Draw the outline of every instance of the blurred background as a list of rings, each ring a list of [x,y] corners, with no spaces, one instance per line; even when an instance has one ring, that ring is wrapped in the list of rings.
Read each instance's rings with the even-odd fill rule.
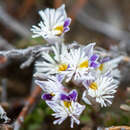
[[[16,48],[25,48],[31,46],[40,45],[44,45],[46,42],[41,38],[32,39],[30,29],[32,25],[35,25],[41,20],[38,14],[39,10],[47,8],[56,8],[65,2],[68,15],[72,18],[71,29],[65,36],[66,43],[70,43],[76,41],[82,44],[87,44],[91,42],[96,42],[98,46],[102,47],[110,52],[117,57],[120,54],[126,55],[128,58],[130,55],[130,0],[64,0],[0,0],[0,50],[8,50]],[[1,100],[0,104],[4,107],[6,111],[8,116],[11,120],[9,124],[11,124],[16,120],[24,105],[25,101],[30,94],[34,85],[32,76],[34,71],[34,67],[32,63],[32,65],[23,69],[20,69],[20,65],[24,59],[16,59],[8,60],[4,57],[0,57],[0,92]],[[75,126],[74,130],[86,130],[100,128],[105,127],[125,125],[130,126],[130,61],[129,59],[128,61],[122,62],[120,66],[121,74],[121,83],[115,98],[111,107],[102,109],[98,111],[93,110],[91,107],[87,106],[87,108],[84,112],[81,117],[81,123],[79,126]],[[39,100],[34,103],[33,107],[27,115],[23,124],[20,130],[59,130],[63,130],[70,129],[68,124],[69,122],[68,120],[64,122],[61,126],[54,126],[51,122],[55,119],[49,115],[53,113],[39,97]]]

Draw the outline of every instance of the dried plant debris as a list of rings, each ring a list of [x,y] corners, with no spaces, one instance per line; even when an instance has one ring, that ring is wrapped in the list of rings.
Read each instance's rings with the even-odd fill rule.
[[[0,123],[7,123],[11,120],[7,117],[6,113],[2,107],[1,105],[0,107],[0,121],[1,119]]]

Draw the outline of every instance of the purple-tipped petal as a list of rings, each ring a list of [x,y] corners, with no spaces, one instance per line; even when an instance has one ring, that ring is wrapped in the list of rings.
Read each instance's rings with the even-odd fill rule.
[[[70,97],[64,94],[61,94],[60,97],[61,100],[69,100],[70,102]]]
[[[86,80],[82,82],[84,83],[83,84],[86,89],[88,89],[90,84],[90,80]]]
[[[41,87],[42,87],[46,84],[44,82],[39,80],[35,80],[35,84]]]
[[[76,90],[72,90],[74,91],[71,91],[69,95],[68,96],[72,99],[70,100],[76,101],[78,95]]]
[[[78,95],[76,90],[72,90],[69,94],[70,95],[62,94],[60,95],[60,99],[63,100],[72,101],[76,101],[77,99],[77,97]]]
[[[99,62],[102,64],[109,61],[110,59],[110,57],[106,57],[104,58]]]
[[[53,96],[50,94],[44,94],[40,97],[44,100],[51,100]]]
[[[95,54],[93,54],[90,59],[90,61],[96,61],[97,60],[99,56]]]
[[[90,43],[90,44],[86,46],[83,50],[85,51],[85,55],[89,57],[91,57],[93,54],[93,50],[96,43]]]
[[[67,69],[71,68],[70,67],[70,64],[68,64]]]
[[[96,68],[100,65],[99,64],[95,62],[91,62],[90,67]]]
[[[66,28],[65,27],[63,32],[65,33],[69,31],[70,29],[71,28],[67,27]]]
[[[65,76],[63,74],[59,74],[57,75],[56,76],[57,80],[61,83],[64,79]]]
[[[109,71],[105,73],[105,76],[110,77],[111,75],[111,71]]]
[[[71,22],[71,18],[67,18],[64,23],[64,28],[65,28],[69,26]]]

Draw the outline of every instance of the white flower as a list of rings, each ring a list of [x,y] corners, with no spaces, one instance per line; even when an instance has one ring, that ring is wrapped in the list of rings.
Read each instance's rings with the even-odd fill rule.
[[[120,72],[117,67],[118,67],[119,64],[123,58],[123,56],[120,56],[116,58],[111,60],[105,61],[105,60],[104,58],[104,62],[102,62],[97,70],[97,74],[100,75],[109,75],[109,73],[112,77],[116,78],[120,78]]]
[[[31,32],[32,31],[34,33],[33,38],[41,36],[50,43],[60,42],[63,38],[64,33],[68,31],[69,31],[69,27],[71,20],[71,18],[68,18],[66,14],[65,7],[64,3],[62,6],[56,9],[50,9],[48,8],[43,11],[39,11],[39,13],[43,21],[42,21],[38,24],[38,28],[37,26],[32,26]]]
[[[48,52],[42,52],[41,55],[41,57],[45,60],[37,61],[35,65],[36,71],[36,72],[41,73],[43,73],[47,75],[60,74],[68,68],[68,64],[65,63],[64,56],[65,55],[68,53],[67,50],[67,46],[63,45],[65,44],[60,44],[62,45],[56,43],[53,47],[52,45],[52,52],[54,53],[50,54],[50,52],[46,53]]]
[[[64,57],[64,59],[65,63],[69,65],[68,69],[63,73],[66,73],[67,78],[67,82],[71,80],[71,79],[77,82],[79,82],[85,79],[93,79],[94,72],[93,72],[98,66],[98,61],[97,63],[98,56],[93,53],[93,49],[95,45],[95,43],[92,43],[84,47],[80,47],[76,49],[70,49],[70,50]]]
[[[93,100],[94,98],[96,102],[102,105],[100,106],[103,107],[107,107],[107,106],[112,104],[112,101],[111,101],[114,97],[115,92],[116,94],[116,89],[118,86],[117,87],[118,82],[114,80],[114,79],[110,77],[105,77],[102,76],[98,77],[95,81],[88,83],[90,82],[84,82],[84,86],[86,87],[86,90],[84,91],[82,99],[88,104],[91,104],[91,101],[87,99],[87,96],[90,96]]]
[[[92,43],[88,45],[83,47],[73,48],[69,48],[63,44],[56,44],[53,46],[52,47],[52,51],[53,53],[51,54],[51,52],[48,53],[42,52],[42,58],[44,58],[44,61],[40,61],[36,62],[35,67],[36,65],[36,72],[41,73],[43,73],[47,75],[62,74],[64,74],[66,77],[66,82],[73,80],[78,83],[79,82],[85,79],[93,79],[95,74],[95,70],[98,66],[99,68],[99,63],[97,61],[99,56],[93,53],[93,49],[95,45],[95,43]]]
[[[52,123],[56,124],[60,124],[59,125],[68,117],[72,118],[71,119],[71,128],[73,128],[74,121],[76,124],[79,124],[80,122],[78,119],[81,114],[85,108],[85,106],[78,103],[79,102],[69,101],[62,101],[58,102],[54,101],[46,101],[46,102],[51,109],[56,113],[52,114],[55,118],[59,118]]]
[[[41,87],[45,94],[42,95],[42,99],[49,98],[49,100],[53,98],[55,100],[59,99],[60,98],[60,94],[63,93],[64,93],[65,89],[65,87],[61,84],[62,78],[65,78],[60,75],[59,75],[55,77],[54,76],[48,77],[45,81],[37,80],[34,82],[40,87]]]

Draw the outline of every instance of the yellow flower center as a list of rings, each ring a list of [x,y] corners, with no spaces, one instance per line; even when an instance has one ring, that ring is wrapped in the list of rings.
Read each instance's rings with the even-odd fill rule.
[[[69,65],[63,64],[61,64],[60,66],[59,64],[58,71],[63,71],[67,70],[68,66]]]
[[[60,32],[56,35],[61,35],[63,33],[64,29],[63,25],[59,26],[58,26],[53,29]]]
[[[64,106],[69,109],[71,105],[71,102],[68,101],[64,101]]]
[[[97,90],[98,88],[97,84],[95,83],[97,82],[92,82],[89,87],[94,90]]]
[[[79,68],[87,68],[88,66],[88,60],[83,61],[81,64],[80,62]]]
[[[55,94],[53,93],[51,93],[51,96],[55,96]]]
[[[101,71],[103,71],[104,65],[105,64],[100,64],[99,69]]]

